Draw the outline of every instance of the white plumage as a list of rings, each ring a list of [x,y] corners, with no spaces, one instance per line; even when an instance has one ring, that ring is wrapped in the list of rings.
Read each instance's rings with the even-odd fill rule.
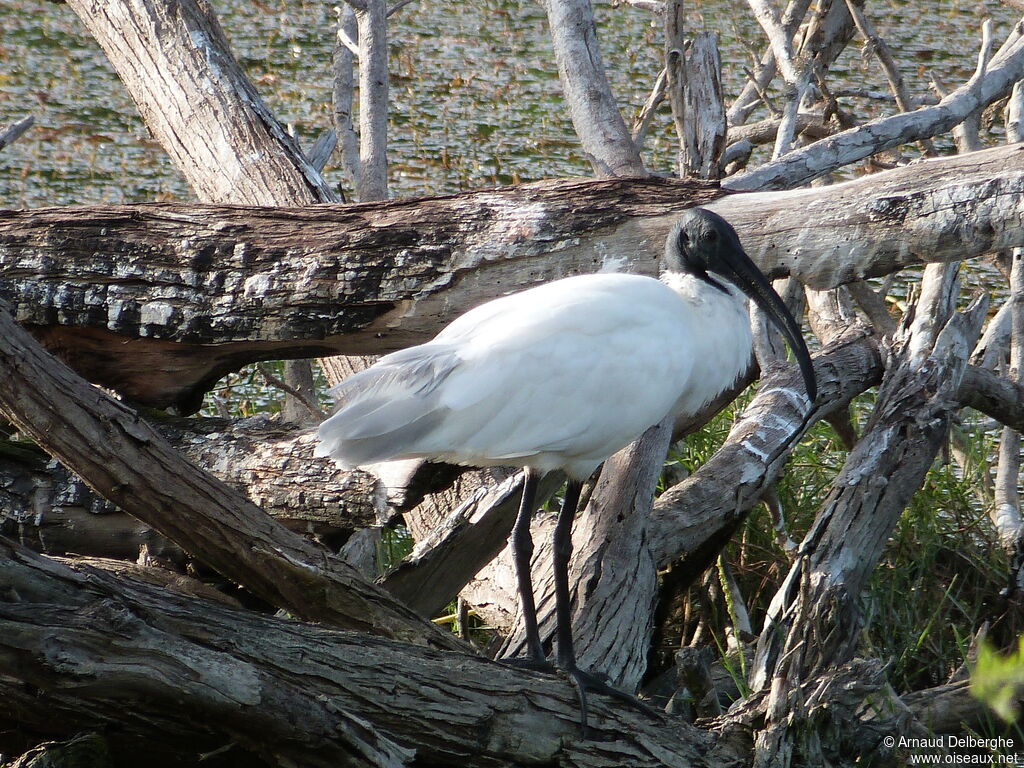
[[[694,412],[735,381],[748,362],[751,344],[745,297],[737,290],[702,292],[699,278],[669,272],[664,281],[630,274],[594,274],[566,278],[489,302],[460,316],[427,344],[391,354],[334,389],[340,410],[321,426],[318,454],[336,456],[347,467],[391,459],[425,457],[475,466],[513,464],[545,472],[560,468],[575,479],[585,480],[606,457],[623,447],[670,412]]]

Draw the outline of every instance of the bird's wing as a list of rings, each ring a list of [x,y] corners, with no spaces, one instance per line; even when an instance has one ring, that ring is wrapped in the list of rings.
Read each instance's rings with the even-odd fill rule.
[[[383,357],[373,366],[345,380],[331,390],[337,404],[336,413],[319,426],[320,442],[316,449],[316,455],[333,457],[347,467],[382,461],[406,453],[405,449],[443,420],[446,409],[440,402],[439,391],[443,383],[459,363],[459,357],[449,345],[427,344],[399,351]]]
[[[497,300],[463,314],[430,343],[391,354],[335,388],[339,411],[321,426],[318,455],[330,455],[350,466],[412,456],[432,456],[472,464],[511,459],[580,446],[597,451],[625,433],[630,439],[666,413],[678,391],[680,354],[662,354],[670,329],[672,292],[655,281],[621,274],[571,278]]]

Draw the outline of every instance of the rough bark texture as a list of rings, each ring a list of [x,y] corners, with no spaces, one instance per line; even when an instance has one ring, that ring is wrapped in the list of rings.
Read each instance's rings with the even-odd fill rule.
[[[36,328],[38,338],[88,375],[146,404],[194,409],[201,392],[224,373],[256,359],[384,352],[426,340],[455,315],[496,295],[562,276],[629,262],[650,273],[673,212],[711,200],[721,192],[698,182],[649,181],[547,182],[504,190],[442,198],[297,209],[243,209],[163,204],[75,209],[71,220],[60,209],[7,213],[0,227],[0,297],[9,300],[20,323]],[[540,256],[531,270],[523,270],[521,259]]]
[[[682,557],[686,561],[680,566],[691,574],[703,572],[709,546],[716,554],[721,542],[730,535],[737,521],[775,480],[781,468],[780,461],[767,468],[764,464],[799,421],[806,407],[799,373],[788,365],[763,380],[757,395],[734,425],[722,448],[692,476],[664,492],[656,501],[649,536],[658,568],[667,567]],[[834,343],[814,357],[819,389],[818,405],[814,417],[820,418],[847,405],[851,399],[879,381],[882,373],[882,360],[875,340],[854,332],[851,337]]]
[[[0,410],[49,453],[85,479],[98,492],[227,577],[236,580],[266,600],[306,618],[443,647],[458,647],[452,636],[437,629],[360,576],[350,565],[281,526],[238,492],[185,460],[171,445],[133,411],[75,375],[73,371],[46,353],[6,312],[0,311],[0,376],[6,384],[0,392]]]
[[[457,483],[449,490],[441,492],[446,497],[453,496],[447,504],[440,505],[437,499],[432,499],[404,515],[417,542],[413,552],[381,579],[382,586],[404,603],[426,617],[433,616],[456,597],[466,584],[504,548],[517,514],[522,490],[522,476],[520,472],[499,483],[490,478],[480,482],[472,492],[466,492],[465,484]],[[565,482],[561,473],[551,473],[542,480],[538,492],[538,504],[549,497]],[[450,514],[444,515],[443,508],[454,508]]]
[[[908,313],[895,341],[892,363],[883,379],[876,408],[864,434],[833,483],[833,489],[801,545],[800,554],[771,604],[752,669],[751,682],[753,690],[768,690],[767,727],[756,737],[755,758],[756,765],[781,765],[794,750],[805,714],[801,683],[851,659],[862,626],[858,597],[903,509],[922,482],[946,434],[951,408],[966,362],[980,332],[988,301],[979,300],[963,315],[952,315],[958,284],[948,265],[928,266],[920,303]]]
[[[590,0],[545,0],[550,29],[560,80],[574,127],[598,177],[613,177],[646,176],[647,172],[619,110],[607,79],[600,52]]]
[[[716,33],[703,31],[692,40],[685,62],[686,104],[687,119],[684,130],[682,170],[685,175],[706,179],[718,179],[722,173],[721,160],[725,147],[727,127],[721,80],[721,60],[718,48],[718,37]]]
[[[1010,381],[984,369],[969,365],[964,373],[958,395],[961,404],[975,409],[1018,431],[1024,431],[1024,386]]]
[[[65,735],[80,726],[101,727],[109,723],[113,749],[128,756],[145,745],[149,763],[177,765],[230,743],[243,752],[235,764],[246,765],[261,757],[268,763],[320,766],[421,766],[539,764],[559,766],[702,766],[709,736],[680,721],[669,721],[591,694],[590,739],[580,739],[576,693],[566,678],[509,668],[478,657],[448,653],[256,614],[181,595],[81,566],[73,570],[0,542],[0,642],[0,694],[18,713],[23,730],[43,735]]]
[[[239,491],[288,528],[338,545],[356,530],[384,522],[390,515],[383,489],[376,478],[363,471],[341,471],[330,461],[312,457],[315,437],[309,430],[297,429],[259,416],[246,419],[181,419],[153,421],[155,428],[188,459]],[[92,556],[134,559],[144,544],[153,556],[184,560],[180,549],[91,490],[81,479],[32,444],[0,441],[0,530],[34,550],[50,554],[78,553]]]
[[[165,205],[116,206],[0,213],[0,297],[10,301],[17,319],[84,375],[144,404],[194,409],[202,392],[226,372],[257,359],[389,351],[428,339],[449,319],[488,298],[546,280],[618,264],[650,274],[675,212],[695,204],[708,204],[720,193],[698,182],[615,180],[548,182],[452,197],[289,210]],[[791,273],[813,287],[826,288],[925,261],[966,258],[1024,243],[1024,148],[1008,147],[919,164],[832,187],[793,192],[727,196],[708,206],[732,220],[752,257],[774,277]]]

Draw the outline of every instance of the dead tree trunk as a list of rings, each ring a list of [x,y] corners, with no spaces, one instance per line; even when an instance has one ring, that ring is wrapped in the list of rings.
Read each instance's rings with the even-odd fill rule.
[[[259,205],[301,205],[337,199],[317,171],[310,165],[296,143],[273,116],[234,59],[225,35],[209,6],[190,0],[94,3],[83,0],[73,0],[69,4],[98,41],[135,102],[145,122],[202,201]]]
[[[932,265],[927,268],[921,301],[907,314],[892,351],[893,359],[883,380],[877,405],[865,433],[849,456],[815,522],[800,547],[800,555],[774,599],[759,642],[752,673],[753,690],[769,690],[766,703],[767,728],[758,735],[754,756],[757,765],[782,765],[783,756],[810,751],[810,760],[815,757],[813,744],[796,744],[802,710],[801,683],[851,659],[859,635],[860,615],[857,599],[902,511],[923,480],[945,436],[951,410],[967,360],[979,335],[988,301],[978,299],[964,315],[953,315],[958,285],[950,266]]]

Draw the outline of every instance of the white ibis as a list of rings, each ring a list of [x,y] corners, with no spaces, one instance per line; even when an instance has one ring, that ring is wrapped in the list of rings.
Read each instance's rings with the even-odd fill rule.
[[[330,456],[346,467],[419,457],[472,466],[513,465],[525,468],[522,501],[511,539],[529,651],[537,666],[547,665],[538,629],[530,568],[533,547],[530,530],[538,481],[545,472],[562,469],[569,479],[554,536],[558,666],[571,676],[579,691],[584,725],[586,718],[585,688],[616,692],[577,667],[571,635],[568,575],[572,523],[582,484],[601,462],[670,414],[693,415],[737,380],[750,361],[752,342],[746,300],[753,299],[778,326],[797,358],[811,404],[816,398],[816,377],[798,325],[770,284],[745,253],[733,228],[717,214],[697,208],[681,213],[666,241],[662,278],[608,272],[569,277],[485,303],[458,317],[430,342],[384,356],[376,364],[341,383],[332,391],[339,405],[335,414],[320,425],[317,455]]]

